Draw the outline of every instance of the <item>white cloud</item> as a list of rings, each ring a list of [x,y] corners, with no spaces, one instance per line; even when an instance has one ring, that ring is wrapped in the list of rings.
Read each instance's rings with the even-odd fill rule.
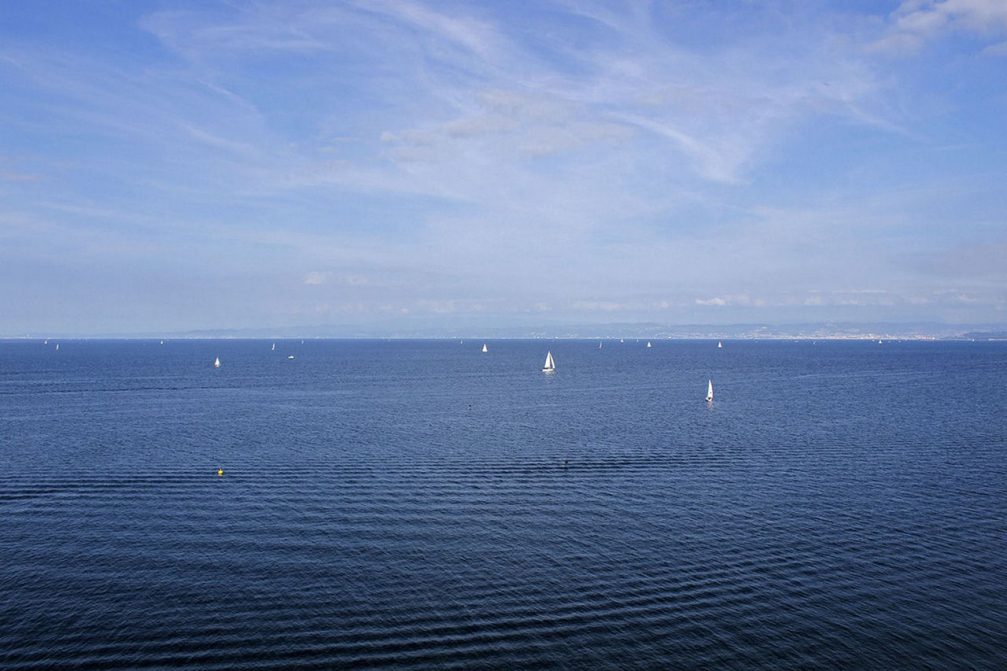
[[[911,52],[919,49],[928,41],[953,32],[964,32],[986,38],[994,37],[1007,33],[1007,3],[1002,0],[906,0],[890,15],[890,32],[875,44],[875,48],[895,52]],[[993,47],[991,53],[997,53],[998,47]]]
[[[330,280],[331,273],[318,271],[312,271],[305,276],[303,282],[306,285],[310,285],[315,286],[325,284]]]
[[[996,56],[1007,56],[1007,41],[1006,41],[991,45],[983,49],[983,53]]]
[[[603,312],[613,312],[622,311],[630,307],[626,304],[612,301],[586,301],[582,300],[573,302],[573,308],[577,310],[584,310],[594,312],[598,311]]]

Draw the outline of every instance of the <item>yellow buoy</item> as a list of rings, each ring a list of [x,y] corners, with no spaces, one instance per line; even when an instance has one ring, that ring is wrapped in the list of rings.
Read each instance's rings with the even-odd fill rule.
[[[219,468],[218,467],[217,473],[218,477],[222,477],[224,473],[223,469]]]

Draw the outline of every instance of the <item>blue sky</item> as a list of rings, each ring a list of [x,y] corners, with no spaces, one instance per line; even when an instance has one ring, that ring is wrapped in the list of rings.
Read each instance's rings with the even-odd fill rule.
[[[417,2],[122,2],[0,3],[0,333],[108,332],[342,324],[395,328],[415,323],[477,328],[507,325],[652,321],[671,324],[842,320],[1007,323],[1007,4],[1001,0],[854,2]]]

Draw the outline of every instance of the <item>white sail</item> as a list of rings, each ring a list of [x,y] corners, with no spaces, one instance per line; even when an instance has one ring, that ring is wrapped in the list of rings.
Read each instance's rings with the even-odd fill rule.
[[[545,372],[551,372],[555,371],[555,363],[551,351],[548,351],[546,357],[544,366],[542,370]]]
[[[486,344],[484,344],[481,351],[484,353],[486,353],[488,352],[488,348]]]
[[[276,347],[275,349],[275,343],[272,343],[271,351],[275,351]]]
[[[707,402],[712,402],[713,398],[713,389],[712,380],[708,380],[708,389],[706,399]]]
[[[57,351],[59,351],[60,347],[60,346],[57,342],[55,349]]]
[[[722,342],[718,342],[718,349],[722,348]]]
[[[646,345],[647,348],[651,348],[652,346],[651,342],[649,340]]]
[[[599,341],[598,349],[602,349],[602,343],[603,342]]]
[[[220,368],[221,366],[221,362],[219,356],[215,358],[214,365],[213,363],[214,368]]]

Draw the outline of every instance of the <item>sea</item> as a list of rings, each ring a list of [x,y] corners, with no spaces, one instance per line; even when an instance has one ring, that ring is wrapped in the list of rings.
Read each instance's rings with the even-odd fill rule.
[[[731,341],[630,340],[462,340],[277,340],[150,340],[0,341],[0,669],[1004,669],[1007,658],[1007,342],[853,341]],[[547,350],[558,370],[541,372]],[[704,401],[711,379],[716,397]]]

